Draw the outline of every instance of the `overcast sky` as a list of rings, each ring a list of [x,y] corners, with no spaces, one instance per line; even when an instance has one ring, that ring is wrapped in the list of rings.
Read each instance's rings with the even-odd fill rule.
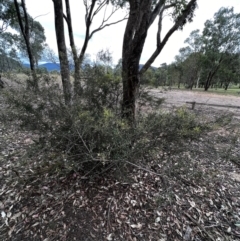
[[[167,43],[159,57],[156,60],[153,65],[157,67],[162,63],[171,63],[176,55],[177,55],[180,48],[184,46],[184,40],[189,36],[190,32],[196,29],[203,29],[204,23],[207,19],[213,18],[214,13],[218,11],[222,7],[234,7],[235,12],[240,12],[240,0],[198,0],[198,8],[195,13],[195,16],[192,23],[187,24],[182,31],[175,32]],[[94,59],[99,50],[108,48],[112,52],[114,63],[116,63],[121,57],[123,35],[126,23],[125,21],[107,28],[95,34],[90,43],[86,52],[92,55],[90,56]],[[54,19],[53,4],[51,0],[26,0],[27,9],[31,16],[34,18],[40,15],[44,15],[35,19],[41,23],[45,30],[45,34],[47,38],[47,42],[51,48],[57,52],[55,31],[54,24]],[[82,47],[85,30],[84,18],[85,14],[84,6],[82,4],[83,0],[70,0],[72,15],[73,26],[75,37],[75,44],[80,48]],[[156,22],[149,30],[147,39],[142,56],[141,61],[142,64],[148,59],[155,48],[156,44]],[[170,19],[166,16],[163,23],[163,33],[162,37],[173,24]],[[115,17],[116,19],[124,15],[124,11],[120,11]],[[92,29],[100,23],[101,19],[97,18],[92,28]],[[67,30],[65,27],[65,33],[67,37]],[[69,46],[68,38],[67,40],[66,38],[68,46]]]

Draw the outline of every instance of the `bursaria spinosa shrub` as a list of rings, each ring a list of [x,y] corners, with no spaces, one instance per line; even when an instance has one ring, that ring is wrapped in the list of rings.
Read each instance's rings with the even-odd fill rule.
[[[141,163],[154,159],[154,157],[163,147],[175,142],[179,145],[180,141],[186,139],[193,138],[200,134],[202,127],[196,120],[195,116],[191,114],[185,109],[179,109],[172,113],[151,112],[151,114],[139,114],[134,125],[130,125],[126,120],[121,118],[121,107],[120,102],[121,84],[119,79],[115,79],[113,75],[101,73],[97,77],[94,75],[83,81],[82,95],[75,98],[71,106],[65,106],[61,88],[57,82],[53,80],[47,82],[41,79],[39,92],[34,93],[24,87],[16,89],[12,89],[5,92],[8,104],[8,109],[5,119],[11,119],[18,120],[21,127],[35,132],[42,138],[35,144],[42,148],[47,149],[59,154],[57,160],[63,155],[62,162],[67,163],[71,163],[71,167],[75,170],[82,170],[89,174],[102,173],[103,170],[108,170],[114,167],[121,168],[128,162],[135,163],[141,161]]]

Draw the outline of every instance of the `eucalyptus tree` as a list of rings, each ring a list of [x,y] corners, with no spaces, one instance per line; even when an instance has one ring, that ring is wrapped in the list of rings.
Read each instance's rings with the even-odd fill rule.
[[[234,13],[234,8],[221,8],[218,12],[214,14],[213,20],[206,20],[203,32],[203,41],[204,61],[203,63],[205,71],[205,77],[206,79],[204,88],[206,92],[210,86],[214,77],[224,62],[228,55],[236,54],[239,50],[240,44],[240,13]],[[233,59],[229,59],[230,60],[226,62],[230,65]]]
[[[193,53],[197,53],[202,52],[203,40],[202,36],[199,29],[195,29],[197,30],[193,30],[190,34],[188,38],[183,42],[189,45],[187,46],[190,48],[190,52]]]
[[[135,106],[140,80],[140,76],[149,68],[156,58],[159,55],[169,39],[175,31],[182,29],[187,22],[192,21],[195,9],[197,5],[197,0],[191,0],[189,1],[185,0],[181,1],[173,0],[144,0],[140,1],[134,0],[129,0],[129,16],[124,34],[122,54],[122,68],[123,92],[122,115],[131,121],[129,122],[134,122],[135,118]],[[146,38],[147,38],[148,30],[158,16],[158,27],[156,35],[156,48],[142,68],[139,71],[139,64]],[[163,17],[166,12],[170,13],[174,21],[173,25],[162,39],[161,37]]]
[[[5,50],[5,55],[1,56],[8,56],[8,61],[10,56],[13,63],[17,58],[17,52],[22,54],[24,57],[28,57],[30,64],[31,72],[32,76],[32,80],[28,79],[28,84],[36,90],[38,89],[38,80],[36,74],[36,65],[40,57],[43,50],[44,43],[46,39],[44,34],[44,30],[40,23],[34,20],[29,14],[26,7],[25,0],[17,1],[19,0],[0,0],[0,20],[1,24],[0,29],[0,35],[1,41],[6,41],[5,45],[1,45],[1,50],[2,54]],[[9,29],[13,29],[18,32],[14,35]],[[11,44],[10,48],[7,47]]]
[[[17,21],[15,9],[14,5],[13,0],[7,0],[9,1],[4,0],[0,0],[0,34],[1,34],[7,30],[10,26],[14,25]]]
[[[17,18],[13,0],[6,1],[4,0],[0,0],[0,70],[3,71],[8,71],[13,69],[14,68],[19,67],[19,60],[17,54],[17,48],[16,43],[18,40],[18,35],[8,31],[11,27],[11,26],[16,25],[17,21]]]
[[[0,35],[0,70],[4,72],[6,71],[10,71],[16,68],[19,68],[20,66],[20,61],[17,54],[18,50],[16,45],[15,42],[17,42],[18,38],[18,36],[17,35],[6,31],[1,34]]]
[[[194,84],[197,88],[198,87],[201,73],[202,72],[201,68],[201,64],[203,51],[203,39],[199,29],[192,31],[189,36],[185,41],[188,45],[190,51],[187,52],[189,52],[188,57],[185,62],[186,70],[185,68],[184,75],[188,75],[188,82],[189,82],[188,86],[191,90]]]
[[[225,90],[229,89],[228,88],[230,83],[239,84],[240,72],[240,53],[236,53],[232,54],[227,53],[225,54],[224,55],[224,60],[221,65],[218,72],[217,71],[216,77],[220,83],[220,87],[224,87]]]
[[[112,59],[112,54],[109,49],[103,50],[105,49],[103,49],[98,52],[96,58],[98,64],[99,62],[99,64],[104,66],[105,68],[105,73],[108,73],[111,68],[113,57]]]
[[[198,48],[198,50],[189,46],[185,47],[184,47],[179,50],[179,54],[175,58],[175,63],[176,69],[179,73],[178,87],[182,81],[184,83],[186,88],[191,89],[192,89],[194,85],[197,87],[199,81],[201,69],[201,52]]]
[[[69,90],[66,90],[65,96],[69,96],[68,103],[71,98],[72,94],[69,79],[69,64],[67,58],[67,49],[65,41],[65,36],[63,20],[64,18],[66,22],[68,29],[68,34],[72,53],[72,57],[74,64],[74,95],[80,95],[82,89],[80,82],[80,70],[83,63],[86,52],[89,42],[95,33],[100,31],[105,28],[118,23],[128,18],[126,16],[118,20],[110,22],[110,20],[115,13],[123,6],[119,5],[115,1],[103,0],[83,0],[83,4],[85,8],[85,36],[83,45],[80,52],[78,50],[75,43],[74,36],[74,32],[72,24],[72,20],[70,4],[70,0],[65,0],[66,14],[64,13],[62,0],[52,0],[54,5],[55,19],[55,25],[58,47],[59,56],[61,68],[62,77],[65,84],[62,84]],[[92,24],[97,15],[101,14],[102,13],[103,17],[98,27],[91,31]],[[108,7],[112,7],[111,12],[107,11]]]
[[[70,5],[69,0],[65,0],[66,12],[63,16],[66,21],[68,28],[69,37],[75,68],[75,79],[74,84],[75,88],[75,92],[81,91],[80,82],[80,69],[84,60],[84,58],[89,42],[96,33],[102,30],[107,27],[114,25],[127,19],[127,14],[121,18],[115,21],[111,21],[112,17],[122,8],[122,3],[119,5],[119,1],[111,0],[112,1],[106,0],[83,0],[85,11],[85,35],[83,44],[80,53],[78,53],[75,43],[74,38],[72,23],[72,19]],[[96,28],[92,30],[91,28],[95,18],[102,14],[102,19],[99,24]]]
[[[114,68],[114,76],[119,77],[117,78],[121,78],[122,68],[122,59],[119,59],[117,63]]]
[[[179,54],[175,56],[175,63],[174,61],[175,68],[178,73],[178,82],[177,84],[179,89],[182,82],[183,83],[185,81],[184,78],[185,77],[184,74],[185,74],[184,67],[184,63],[188,56],[190,55],[191,51],[190,47],[184,47],[179,50]]]
[[[178,79],[177,84],[179,89],[181,84],[182,82],[183,84],[184,78],[184,72],[185,74],[183,64],[185,60],[186,60],[189,55],[191,51],[190,47],[184,47],[179,50],[179,54],[175,56],[175,60],[174,63],[175,69],[178,73]]]
[[[218,80],[223,84],[224,82],[226,89],[229,83],[231,75],[234,80],[237,72],[236,69],[236,59],[238,55],[240,46],[240,13],[234,13],[234,8],[220,8],[220,10],[215,14],[213,19],[207,20],[202,33],[198,30],[194,30],[186,40],[185,43],[188,45],[180,50],[180,54],[176,58],[176,64],[179,70],[182,74],[181,77],[187,82],[190,89],[194,81],[197,81],[196,87],[199,81],[206,91]]]
[[[45,49],[46,39],[43,26],[37,21],[34,20],[30,17],[29,16],[30,22],[30,29],[29,33],[30,45],[34,61],[34,64],[37,69],[39,61],[41,59],[44,49]],[[21,34],[17,43],[19,50],[21,51],[21,55],[24,57],[28,57],[28,52],[26,46],[25,41],[22,35]]]
[[[55,18],[55,28],[57,44],[58,49],[58,53],[60,64],[61,76],[62,80],[63,90],[65,102],[68,105],[70,105],[72,101],[72,89],[70,79],[70,74],[68,57],[66,44],[65,39],[64,23],[63,14],[63,7],[62,0],[52,0],[53,2]]]
[[[59,59],[57,55],[53,49],[47,44],[45,44],[44,47],[41,57],[41,59],[45,60],[43,61],[48,61],[52,63],[58,63],[59,61]]]
[[[36,61],[40,56],[39,52],[42,52],[43,48],[40,47],[41,45],[45,40],[44,30],[40,23],[33,20],[33,18],[28,14],[27,9],[25,2],[25,0],[21,0],[20,2],[16,0],[14,0],[15,11],[16,17],[17,15],[18,25],[14,24],[10,26],[16,29],[17,31],[18,29],[21,34],[21,35],[19,39],[19,46],[21,51],[25,52],[28,57],[30,63],[30,67],[32,76],[32,81],[28,80],[28,84],[35,90],[38,90],[39,86],[38,85],[38,79],[36,73]]]
[[[168,81],[168,67],[167,63],[162,63],[160,66],[159,71],[160,73],[159,78],[160,76],[160,81],[162,84],[162,86],[166,86]]]

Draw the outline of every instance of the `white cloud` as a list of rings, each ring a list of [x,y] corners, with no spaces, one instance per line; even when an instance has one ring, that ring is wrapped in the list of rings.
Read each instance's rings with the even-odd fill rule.
[[[218,11],[221,6],[228,7],[234,6],[236,12],[240,12],[240,0],[198,0],[198,8],[196,11],[194,19],[192,23],[186,25],[182,31],[175,32],[168,42],[160,55],[152,65],[157,66],[164,62],[170,63],[174,60],[174,56],[178,54],[179,49],[184,46],[184,40],[189,36],[190,32],[196,29],[203,29],[204,23],[207,19],[213,18],[214,13]],[[126,21],[116,25],[114,25],[96,33],[90,42],[87,51],[93,57],[99,50],[109,48],[113,55],[115,64],[121,56],[123,36],[126,23]],[[49,0],[26,0],[26,4],[29,12],[33,17],[41,16],[36,19],[43,25],[47,39],[47,43],[57,52],[54,22],[53,2]],[[84,20],[85,14],[84,7],[81,0],[70,1],[72,14],[73,26],[75,37],[76,46],[81,47],[83,43],[83,37],[85,34],[85,27]],[[156,26],[152,26],[149,32],[141,60],[142,63],[148,59],[155,48],[156,44]],[[166,19],[163,26],[163,32],[166,32],[172,26],[172,22]],[[100,24],[101,20],[100,15],[93,24],[92,30],[93,29]],[[124,16],[124,12],[121,12],[115,17]],[[67,28],[65,28],[66,34],[67,37]]]

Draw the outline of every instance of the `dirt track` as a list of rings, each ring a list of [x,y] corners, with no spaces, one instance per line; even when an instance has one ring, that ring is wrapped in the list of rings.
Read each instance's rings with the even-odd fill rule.
[[[195,101],[197,103],[203,103],[208,105],[198,105],[196,104],[195,108],[211,108],[220,109],[232,112],[236,114],[238,116],[240,116],[240,101],[240,97],[235,96],[231,96],[216,94],[211,93],[199,92],[176,90],[172,90],[164,91],[160,89],[151,89],[150,92],[155,96],[161,98],[165,98],[164,107],[177,107],[181,106],[186,105],[186,102],[191,102]],[[232,106],[239,107],[239,108],[220,107],[212,106],[211,105],[211,104],[220,105]],[[187,106],[191,107],[190,105]]]

